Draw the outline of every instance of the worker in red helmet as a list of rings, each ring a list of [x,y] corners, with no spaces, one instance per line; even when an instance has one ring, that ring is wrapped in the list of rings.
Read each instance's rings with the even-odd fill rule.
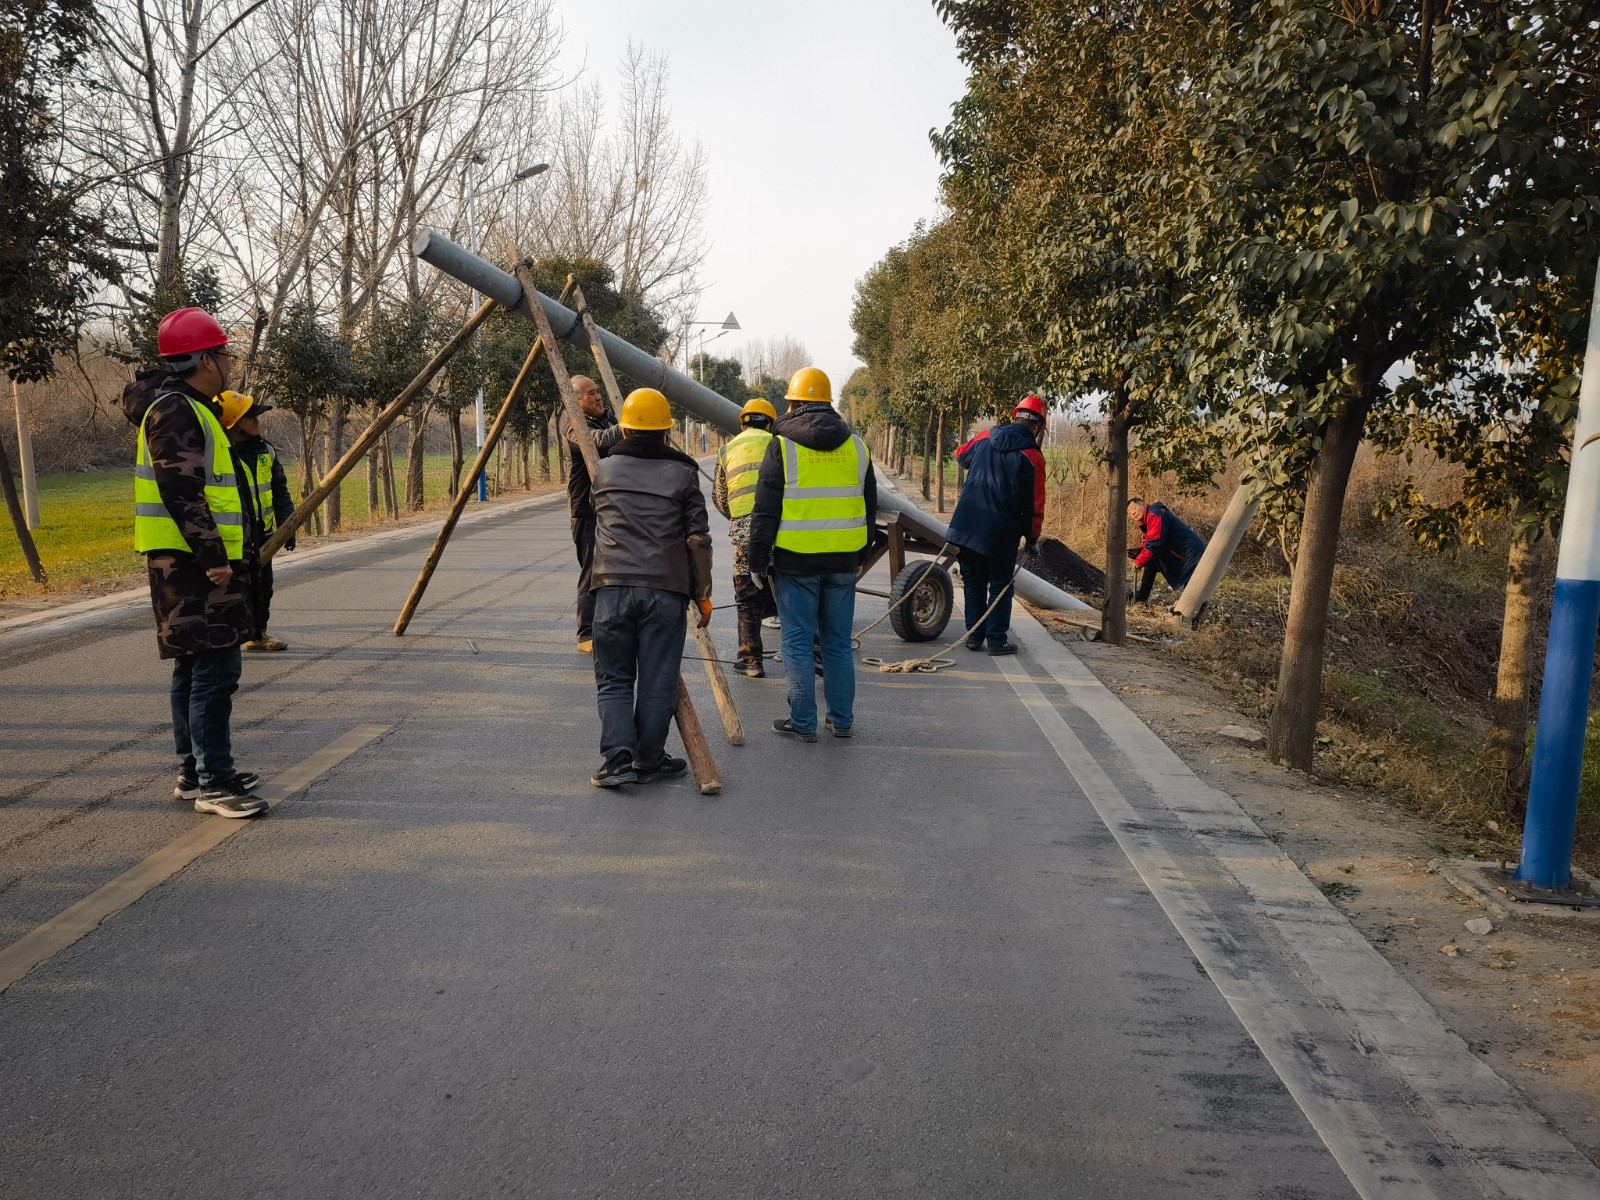
[[[1034,548],[1041,533],[1046,501],[1046,469],[1039,442],[1046,427],[1047,407],[1039,397],[1028,395],[1014,409],[1011,422],[980,433],[956,450],[957,460],[968,473],[945,537],[956,548],[963,582],[967,649],[996,656],[1016,653],[1017,648],[1009,639],[1012,593],[1009,587],[1016,571],[1019,541]]]
[[[241,645],[254,636],[250,568],[260,538],[254,499],[231,446],[218,397],[228,386],[233,365],[227,333],[209,312],[187,307],[165,315],[158,328],[159,368],[141,373],[123,392],[123,412],[139,430],[135,471],[134,544],[146,557],[161,658],[174,661],[170,695],[175,748],[180,762],[174,798],[193,802],[195,811],[238,819],[258,815],[269,806],[255,793],[256,775],[237,769],[231,743],[231,706],[241,673]]]

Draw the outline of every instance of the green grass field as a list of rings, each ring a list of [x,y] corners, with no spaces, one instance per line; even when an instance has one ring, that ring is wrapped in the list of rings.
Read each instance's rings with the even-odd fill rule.
[[[142,557],[132,550],[132,476],[129,470],[40,476],[38,482],[41,527],[33,534],[50,584],[49,589],[33,583],[8,519],[0,525],[0,598],[64,590],[142,570]],[[342,525],[347,531],[368,526],[366,471],[358,468],[341,485]],[[449,454],[429,454],[425,460],[424,492],[429,510],[448,504]],[[292,492],[299,494],[299,465],[286,462]],[[403,460],[396,463],[397,486],[403,490]]]

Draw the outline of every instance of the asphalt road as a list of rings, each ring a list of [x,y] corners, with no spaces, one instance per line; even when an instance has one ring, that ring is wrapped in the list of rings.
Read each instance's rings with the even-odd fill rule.
[[[697,662],[685,664],[726,783],[722,796],[700,797],[689,779],[603,794],[586,785],[598,757],[590,661],[572,650],[574,564],[564,509],[538,505],[463,527],[406,638],[388,632],[427,545],[422,534],[323,559],[280,583],[274,629],[293,649],[249,660],[235,720],[241,763],[272,779],[362,725],[383,730],[301,790],[0,992],[0,1197],[136,1197],[1279,1197],[1500,1195],[1394,1073],[1352,1042],[1337,1004],[1278,939],[1252,891],[1176,816],[1074,695],[1058,648],[1018,620],[1026,653],[1006,664],[971,654],[937,677],[861,674],[855,740],[798,745],[765,732],[784,708],[782,678],[734,681],[750,744],[727,746]],[[208,820],[171,800],[165,680],[146,613],[64,637],[0,643],[0,945],[15,942]],[[912,651],[885,633],[863,651],[901,659]],[[731,610],[712,629],[731,654]],[[881,612],[882,601],[862,597],[858,624]]]

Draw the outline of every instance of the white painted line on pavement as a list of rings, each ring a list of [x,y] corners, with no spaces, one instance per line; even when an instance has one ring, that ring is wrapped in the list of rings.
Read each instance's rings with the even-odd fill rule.
[[[1355,1044],[1372,1048],[1417,1100],[1417,1109],[1445,1146],[1453,1147],[1488,1195],[1525,1200],[1591,1200],[1600,1195],[1600,1171],[1444,1024],[1435,1010],[1262,831],[1232,797],[1208,785],[1027,612],[1019,609],[1013,622],[1030,627],[1025,648],[1109,738],[1156,797],[1244,889],[1313,978],[1315,994],[1348,1027]],[[1137,869],[1150,882],[1142,846],[1118,832],[1118,824],[1139,818],[1019,663],[1001,659],[1001,667]],[[1328,1085],[1303,1053],[1278,1063],[1259,1029],[1271,1037],[1278,1014],[1253,1006],[1242,1008],[1226,987],[1223,993],[1324,1138],[1329,1136],[1301,1093]],[[1181,920],[1153,884],[1152,890],[1196,956],[1213,969],[1201,952],[1211,934],[1189,914]],[[1380,1189],[1361,1194],[1384,1197],[1410,1195],[1384,1179]],[[1332,1142],[1328,1143],[1354,1183],[1362,1185]]]
[[[212,817],[0,951],[0,993],[23,978],[33,969],[93,931],[99,925],[138,900],[160,884],[256,819]],[[259,786],[256,791],[274,807],[389,730],[393,725],[360,725],[269,782]]]

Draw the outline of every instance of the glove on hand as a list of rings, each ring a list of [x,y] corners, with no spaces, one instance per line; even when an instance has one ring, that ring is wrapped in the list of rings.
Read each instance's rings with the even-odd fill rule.
[[[1130,547],[1126,549],[1127,557],[1131,560],[1137,558],[1141,548],[1139,547]]]
[[[703,629],[708,626],[712,618],[713,608],[711,600],[707,598],[695,602],[699,613],[698,628]]]
[[[765,588],[767,581],[763,574],[752,573],[750,577],[752,585],[759,590]]]

